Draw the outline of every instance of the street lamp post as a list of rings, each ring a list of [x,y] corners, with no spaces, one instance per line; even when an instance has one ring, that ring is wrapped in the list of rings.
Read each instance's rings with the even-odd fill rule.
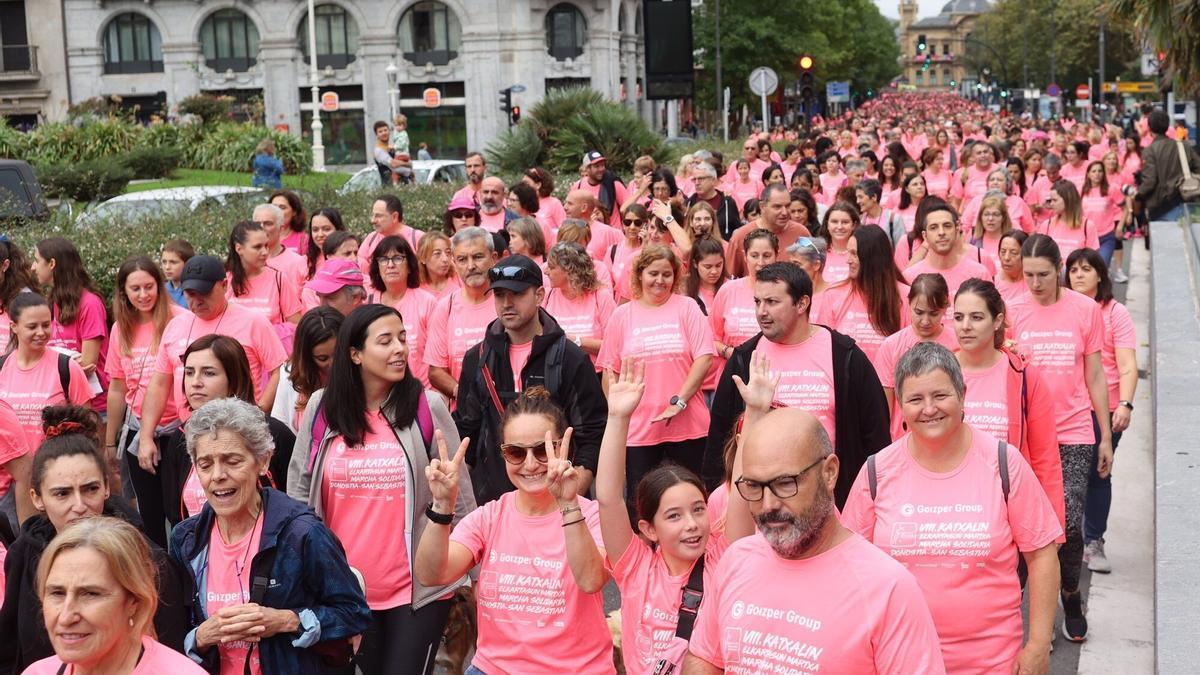
[[[388,88],[387,92],[389,97],[390,120],[394,121],[398,111],[398,69],[393,60],[385,69],[388,84]]]
[[[317,61],[314,0],[308,0],[308,21],[311,95],[313,108],[311,129],[312,133],[313,171],[320,172],[325,172],[325,156],[322,135],[323,126],[320,117],[319,72],[317,66]]]

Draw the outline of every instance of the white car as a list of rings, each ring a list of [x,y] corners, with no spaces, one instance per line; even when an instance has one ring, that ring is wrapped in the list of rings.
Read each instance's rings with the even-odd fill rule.
[[[464,160],[417,160],[412,162],[415,176],[415,184],[424,185],[439,183],[447,183],[461,185],[466,183],[467,177]],[[377,165],[371,165],[356,172],[339,190],[339,194],[375,190],[382,187],[382,182]]]
[[[190,187],[167,188],[128,193],[113,198],[92,207],[81,213],[75,223],[78,228],[88,228],[104,222],[130,223],[147,218],[194,212],[204,207],[228,204],[244,204],[248,206],[265,202],[268,192],[261,188],[240,186],[188,186]]]

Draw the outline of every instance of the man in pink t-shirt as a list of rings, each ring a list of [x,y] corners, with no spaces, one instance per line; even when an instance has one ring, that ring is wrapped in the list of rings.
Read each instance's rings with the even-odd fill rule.
[[[952,299],[960,286],[968,278],[990,280],[991,276],[985,266],[968,255],[964,249],[957,214],[949,205],[944,203],[933,207],[926,215],[925,241],[929,251],[925,258],[904,270],[906,281],[910,284],[922,273],[940,273],[946,281]],[[942,321],[949,327],[952,323],[951,312],[947,312]],[[980,250],[972,247],[972,251]]]
[[[745,431],[741,475],[736,475],[730,499],[745,499],[760,533],[733,543],[717,565],[715,589],[706,588],[705,607],[699,615],[684,668],[686,673],[842,672],[847,673],[928,674],[945,673],[938,637],[929,609],[916,581],[900,564],[840,523],[833,496],[840,463],[820,422],[810,414],[796,409],[775,409]]]
[[[623,230],[617,229],[598,221],[594,216],[598,202],[592,194],[584,190],[572,190],[564,203],[564,210],[568,218],[581,220],[589,224],[591,235],[587,248],[589,255],[596,261],[604,260],[610,253],[612,246],[618,245],[624,241]]]
[[[254,208],[252,216],[253,221],[262,227],[268,238],[267,243],[269,255],[267,266],[279,272],[292,281],[296,289],[302,288],[307,278],[308,267],[306,258],[283,245],[281,237],[284,226],[284,213],[280,208],[272,204],[262,204]],[[300,300],[298,296],[293,300]]]
[[[496,263],[497,256],[492,235],[479,226],[462,229],[452,237],[452,255],[462,286],[438,301],[428,322],[424,358],[431,385],[451,401],[457,398],[463,358],[468,348],[482,340],[488,325],[496,318],[495,306],[489,294],[488,270]]]
[[[486,160],[481,152],[469,152],[465,158],[465,169],[469,183],[454,194],[452,200],[464,197],[478,204],[478,196],[481,184],[487,172]]]
[[[483,179],[478,196],[480,211],[480,226],[490,232],[495,233],[504,230],[506,223],[509,219],[509,212],[505,209],[504,202],[506,192],[503,180],[497,177],[488,177]]]
[[[599,151],[590,151],[584,155],[585,176],[571,185],[571,190],[580,190],[588,192],[605,208],[609,215],[608,224],[619,231],[621,227],[620,206],[626,202],[628,196],[626,188],[616,174],[608,170],[605,157]]]
[[[379,242],[387,236],[401,236],[415,252],[424,233],[407,225],[404,219],[403,205],[400,199],[394,195],[384,195],[372,202],[371,221],[374,230],[364,238],[358,250],[357,259],[358,265],[364,276],[369,280],[371,257]]]

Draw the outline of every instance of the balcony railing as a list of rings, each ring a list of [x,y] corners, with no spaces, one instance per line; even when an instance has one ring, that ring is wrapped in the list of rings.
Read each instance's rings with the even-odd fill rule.
[[[30,45],[14,45],[0,44],[0,73],[34,73],[38,72],[37,59],[37,47]]]

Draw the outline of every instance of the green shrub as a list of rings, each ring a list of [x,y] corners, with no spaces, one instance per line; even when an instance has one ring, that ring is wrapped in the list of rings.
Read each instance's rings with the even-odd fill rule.
[[[185,129],[191,128],[174,124],[158,123],[143,128],[137,140],[135,148],[161,148],[165,147],[175,149],[185,155],[186,147],[179,147],[185,137]]]
[[[249,123],[226,123],[210,128],[194,146],[187,149],[185,164],[188,168],[244,172],[250,171],[255,149],[260,140],[267,138],[274,139],[277,149],[277,156],[283,161],[286,171],[290,174],[306,173],[311,167],[311,149],[306,142],[295,136]]]
[[[73,199],[82,202],[100,201],[109,199],[122,193],[134,175],[133,171],[120,162],[102,161],[88,161],[79,163],[43,165],[36,168],[39,182],[48,196]]]
[[[168,177],[180,164],[180,156],[176,149],[165,147],[141,147],[133,150],[121,158],[122,163],[132,171],[134,178],[139,179],[151,179]]]
[[[213,124],[230,119],[232,108],[233,98],[228,96],[216,96],[208,94],[198,94],[184,98],[178,106],[180,114],[189,114],[196,115],[206,124]]]
[[[28,159],[30,152],[30,144],[29,135],[7,125],[0,119],[0,157],[14,159]]]

